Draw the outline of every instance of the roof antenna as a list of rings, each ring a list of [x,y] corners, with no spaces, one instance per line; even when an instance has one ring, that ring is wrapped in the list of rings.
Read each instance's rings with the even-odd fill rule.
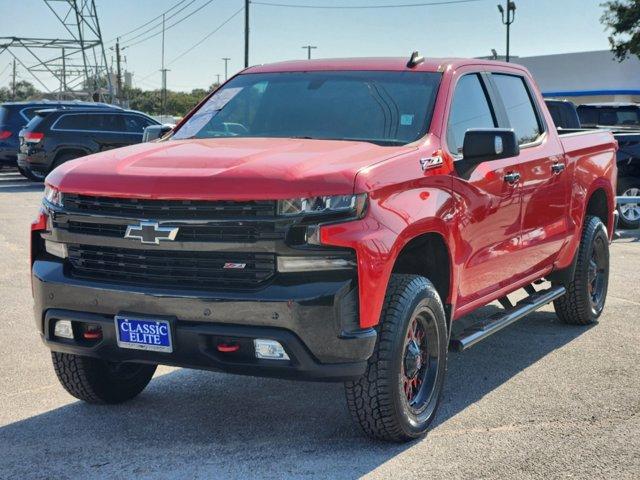
[[[420,55],[418,51],[414,51],[411,55],[410,59],[407,64],[408,69],[409,68],[413,68],[418,65],[424,62],[425,61],[424,57]]]

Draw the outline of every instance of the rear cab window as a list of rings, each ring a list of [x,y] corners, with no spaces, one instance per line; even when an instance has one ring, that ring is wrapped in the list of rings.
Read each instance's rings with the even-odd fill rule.
[[[492,73],[492,78],[496,88],[497,92],[501,98],[510,127],[514,129],[519,145],[522,146],[536,142],[544,132],[544,127],[540,119],[532,96],[524,78],[520,76],[500,73]]]
[[[496,118],[490,104],[486,88],[481,79],[479,74],[474,73],[461,76],[455,88],[447,125],[447,143],[450,153],[461,156],[466,131],[470,129],[485,128],[497,128]]]
[[[582,105],[578,107],[578,114],[582,123],[586,125],[617,126],[636,126],[640,125],[640,109],[632,106],[619,106],[606,107],[591,105]]]

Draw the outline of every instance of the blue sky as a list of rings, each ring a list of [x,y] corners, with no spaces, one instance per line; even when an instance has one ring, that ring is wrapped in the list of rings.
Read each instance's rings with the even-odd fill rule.
[[[424,55],[469,57],[488,55],[493,47],[504,54],[505,32],[496,7],[498,0],[480,0],[472,3],[423,7],[359,10],[303,9],[274,7],[254,4],[251,10],[251,64],[307,57],[302,45],[311,44],[319,46],[313,53],[313,57],[378,56],[408,55],[416,48]],[[512,28],[512,55],[524,56],[608,49],[607,35],[599,21],[602,11],[601,0],[516,0],[517,16]],[[243,13],[240,13],[198,47],[169,65],[168,88],[183,90],[209,86],[224,69],[223,57],[230,57],[229,72],[234,73],[243,66]],[[63,28],[41,0],[0,0],[1,23],[0,36],[65,37]],[[166,60],[170,61],[195,44],[242,7],[244,0],[213,0],[210,4],[166,33]],[[104,40],[110,45],[114,37],[139,26],[176,4],[180,0],[96,0]],[[157,88],[160,84],[160,36],[124,50],[128,69],[134,73],[134,83],[143,88]],[[364,5],[417,3],[429,0],[263,0],[275,3],[330,5]],[[5,52],[0,58],[0,86],[8,85],[10,56]],[[194,0],[190,6],[167,23],[177,20],[209,0]],[[123,38],[123,42],[141,32],[141,30]]]

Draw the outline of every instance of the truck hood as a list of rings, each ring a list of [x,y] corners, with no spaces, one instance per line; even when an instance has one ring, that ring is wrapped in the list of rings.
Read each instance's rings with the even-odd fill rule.
[[[146,198],[219,200],[256,200],[293,198],[317,195],[346,194],[353,192],[355,176],[360,169],[381,161],[416,150],[416,146],[384,147],[365,142],[276,138],[225,138],[221,139],[183,140],[140,144],[87,156],[66,163],[53,171],[46,179],[46,183],[65,192],[89,195]]]

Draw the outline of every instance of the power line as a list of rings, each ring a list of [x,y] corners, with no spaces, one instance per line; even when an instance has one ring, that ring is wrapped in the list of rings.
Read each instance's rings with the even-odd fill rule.
[[[172,64],[194,49],[205,41],[218,31],[244,10],[244,6],[236,11],[228,18],[221,24],[208,34],[199,41],[186,50],[176,57],[169,62],[168,61],[168,65]]]
[[[203,4],[199,7],[180,19],[173,23],[167,26],[165,30],[168,30],[182,22],[187,19],[213,2],[215,0],[209,0]],[[162,30],[157,32],[134,43],[126,45],[130,47],[137,45],[157,36],[162,34]]]
[[[188,0],[180,0],[179,2],[168,9],[156,17],[141,25],[131,30],[121,34],[113,38],[109,42],[115,41],[119,36],[121,38],[141,29],[153,22],[163,17],[161,16],[167,14]],[[196,0],[192,0],[191,4],[192,2]],[[188,5],[184,7],[186,8],[188,6]]]
[[[252,0],[251,3],[257,5],[276,7],[296,8],[315,9],[349,9],[353,10],[360,9],[378,9],[401,8],[421,7],[430,6],[445,5],[469,3],[479,2],[484,0],[449,0],[430,2],[399,4],[365,5],[342,5],[336,6],[312,4],[289,4],[283,3],[265,2]]]
[[[137,39],[142,37],[159,27],[162,28],[162,19],[163,15],[160,15],[160,21],[147,29],[130,38],[125,41],[132,42]],[[179,10],[169,15],[169,19],[173,18],[179,14],[193,4],[197,0],[191,0],[190,2]],[[154,21],[158,19],[156,18]],[[166,14],[165,15],[166,18]]]
[[[228,23],[241,12],[245,9],[242,7],[234,13],[222,23],[212,31],[203,38],[186,50],[168,62],[167,65],[171,65],[184,56],[189,53],[217,32],[224,26]],[[155,71],[144,76],[137,80],[139,82],[143,82],[157,73]]]

